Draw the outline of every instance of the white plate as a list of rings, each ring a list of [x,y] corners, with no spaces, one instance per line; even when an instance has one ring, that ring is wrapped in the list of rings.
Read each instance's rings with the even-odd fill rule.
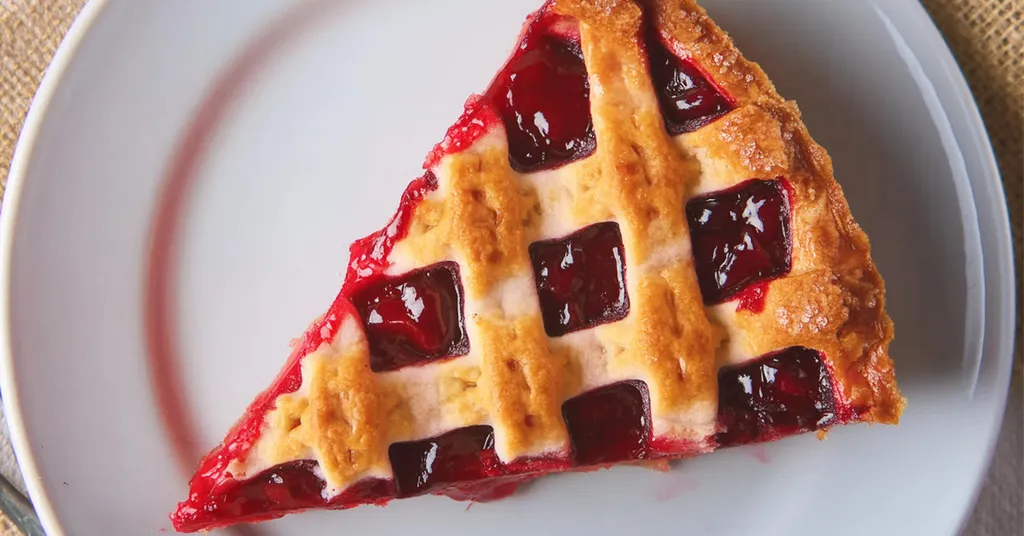
[[[504,59],[524,18],[541,0],[339,1],[110,1],[92,1],[73,28],[43,83],[18,147],[3,213],[3,393],[18,456],[45,527],[53,534],[146,534],[169,527],[166,515],[185,494],[188,475],[176,460],[151,381],[145,334],[144,284],[151,226],[164,178],[181,171],[194,181],[174,223],[179,251],[166,264],[172,279],[174,342],[180,354],[185,413],[195,420],[196,452],[213,446],[255,393],[273,377],[288,352],[288,341],[329,304],[340,280],[349,241],[378,227],[392,212],[400,192],[471,92],[482,89]],[[422,498],[344,512],[309,513],[262,525],[259,534],[568,534],[572,533],[803,534],[954,534],[968,510],[989,457],[1008,382],[1014,313],[1008,220],[990,148],[966,85],[934,27],[916,1],[706,0],[706,5],[749,57],[762,63],[783,94],[799,102],[813,135],[829,149],[855,215],[873,240],[875,258],[887,282],[897,338],[891,349],[909,406],[901,426],[838,428],[824,444],[807,435],[764,447],[726,451],[680,464],[668,475],[631,468],[547,478],[511,500],[472,507],[440,498]]]

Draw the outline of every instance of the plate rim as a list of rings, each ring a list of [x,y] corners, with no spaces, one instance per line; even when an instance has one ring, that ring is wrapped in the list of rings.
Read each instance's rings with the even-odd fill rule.
[[[8,174],[0,216],[0,391],[11,444],[33,508],[45,534],[56,536],[65,534],[43,484],[36,461],[29,444],[22,413],[14,366],[11,323],[11,262],[19,209],[25,181],[35,147],[35,142],[51,101],[84,37],[107,4],[107,0],[88,0],[70,26],[48,66],[34,95],[17,140]]]
[[[1013,370],[1014,348],[1016,337],[1016,299],[1006,297],[1015,295],[1015,281],[1018,276],[1012,253],[1014,248],[1005,188],[990,137],[974,95],[969,86],[963,71],[942,33],[920,1],[909,2],[911,12],[929,22],[924,29],[930,48],[934,49],[946,72],[948,81],[962,107],[968,125],[966,132],[980,148],[977,154],[985,171],[984,177],[977,183],[988,186],[995,198],[988,208],[995,208],[996,214],[990,214],[989,220],[996,226],[987,233],[980,229],[982,252],[982,273],[985,278],[985,291],[983,295],[987,302],[995,294],[1002,313],[993,319],[988,317],[988,304],[984,305],[985,323],[982,344],[983,361],[988,342],[998,345],[993,355],[1003,360],[997,366],[994,399],[995,409],[992,415],[995,424],[990,427],[984,451],[984,461],[975,477],[975,483],[960,518],[956,533],[961,533],[968,525],[992,464],[1002,428]],[[996,278],[995,284],[990,284],[987,277],[990,269],[999,270],[1006,276]],[[975,208],[979,206],[975,182],[969,181]],[[996,251],[988,252],[985,247],[986,238],[996,241]],[[998,340],[991,341],[988,332],[989,326],[996,326]],[[875,0],[870,1],[879,10],[885,11]],[[981,212],[977,217],[979,227],[983,227]],[[963,154],[962,144],[958,138],[957,143]],[[947,106],[943,104],[943,110],[947,112]]]
[[[966,136],[974,145],[985,175],[968,182],[975,207],[979,206],[979,199],[987,195],[987,208],[993,208],[987,219],[987,225],[982,225],[982,215],[978,214],[979,225],[989,232],[982,232],[982,271],[987,276],[992,269],[996,271],[995,285],[986,283],[983,295],[987,302],[995,297],[994,307],[1000,314],[985,325],[982,341],[982,356],[990,343],[996,348],[991,353],[997,360],[992,403],[996,406],[989,416],[995,420],[995,425],[990,427],[984,451],[984,462],[975,476],[975,483],[961,514],[960,531],[968,523],[990,467],[1000,432],[1012,375],[1013,351],[1015,339],[1016,301],[1006,297],[1014,295],[1014,283],[1017,276],[1012,254],[1013,245],[1005,190],[990,139],[975,98],[952,52],[935,23],[919,1],[880,5],[876,0],[867,1],[881,13],[898,6],[908,8],[914,17],[927,21],[923,36],[943,70],[944,77],[956,98],[954,102],[941,102],[943,111],[948,113],[950,105],[957,105],[965,122],[962,128],[952,132]],[[33,505],[44,530],[51,535],[65,534],[44,486],[35,457],[29,444],[20,402],[13,356],[11,322],[11,273],[13,246],[23,188],[36,147],[36,140],[53,98],[84,37],[107,5],[108,0],[87,0],[58,47],[34,96],[14,149],[0,215],[0,390],[11,443]],[[963,153],[964,143],[957,136],[957,144]],[[984,313],[987,321],[990,307],[987,303]],[[986,190],[979,193],[977,185],[983,186]],[[925,73],[931,80],[936,73]],[[993,242],[989,249],[985,247],[986,242]],[[989,333],[989,325],[995,333]]]

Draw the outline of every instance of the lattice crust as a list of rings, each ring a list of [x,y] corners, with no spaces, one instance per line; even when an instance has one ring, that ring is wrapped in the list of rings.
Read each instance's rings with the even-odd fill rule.
[[[694,132],[672,137],[666,132],[641,45],[642,11],[634,2],[615,0],[555,0],[553,10],[578,20],[583,53],[591,84],[590,97],[597,147],[591,156],[553,170],[521,175],[511,169],[505,132],[499,126],[461,151],[446,155],[432,168],[439,186],[415,207],[407,236],[395,245],[387,273],[396,275],[444,261],[457,261],[465,294],[465,316],[470,348],[468,355],[382,373],[370,372],[368,347],[355,318],[334,320],[347,323],[333,340],[303,359],[301,389],[279,397],[249,457],[232,463],[230,473],[240,479],[289,460],[317,459],[330,496],[365,477],[391,478],[388,445],[433,436],[458,428],[486,423],[494,428],[496,453],[505,463],[526,457],[566,455],[570,444],[560,405],[579,393],[623,380],[643,380],[651,393],[652,445],[687,445],[694,452],[712,449],[716,422],[718,368],[792,346],[805,346],[822,351],[844,405],[855,408],[861,421],[895,423],[903,406],[887,351],[893,328],[883,308],[884,286],[871,260],[867,238],[853,220],[824,150],[810,138],[794,103],[783,101],[760,68],[742,57],[731,41],[692,0],[649,1],[649,16],[678,56],[691,59],[737,103],[734,111]],[[752,178],[786,177],[792,188],[792,271],[771,283],[763,312],[738,311],[735,300],[705,308],[695,271],[685,213],[686,201],[696,195],[721,190]],[[528,250],[532,242],[568,235],[588,225],[610,221],[618,223],[625,253],[629,314],[623,319],[551,339],[545,332]]]

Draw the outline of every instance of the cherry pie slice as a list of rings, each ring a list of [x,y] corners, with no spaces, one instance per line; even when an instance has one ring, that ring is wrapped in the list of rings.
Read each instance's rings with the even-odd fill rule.
[[[327,312],[308,329],[274,383],[258,396],[221,444],[201,460],[187,497],[171,516],[175,529],[186,532],[264,520],[311,508],[343,509],[429,493],[482,502],[511,495],[520,484],[548,473],[643,461],[660,462],[853,422],[896,423],[903,408],[887,349],[894,334],[884,307],[884,285],[870,257],[867,237],[853,220],[826,152],[811,139],[794,104],[782,99],[759,67],[743,58],[727,37],[692,0],[553,0],[529,18],[511,57],[484,94],[470,98],[463,114],[425,160],[425,174],[407,187],[397,212],[383,229],[353,244],[345,283]]]

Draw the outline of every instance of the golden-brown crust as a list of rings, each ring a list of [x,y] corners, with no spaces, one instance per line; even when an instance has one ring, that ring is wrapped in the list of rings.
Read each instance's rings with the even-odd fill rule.
[[[694,132],[680,136],[677,142],[684,152],[700,161],[699,181],[694,182],[700,191],[724,189],[754,177],[771,178],[787,174],[792,170],[793,147],[784,137],[783,126],[772,113],[757,105],[746,105],[739,107],[718,120]]]
[[[558,445],[563,448],[568,446],[568,433],[562,420],[560,389],[562,372],[566,365],[563,359],[550,351],[540,315],[532,315],[511,319],[490,315],[479,320],[482,337],[483,372],[481,380],[486,399],[490,401],[490,417],[495,429],[495,442],[504,442],[504,450],[509,461],[536,453],[538,445]]]
[[[598,144],[594,155],[583,162],[582,171],[588,195],[577,197],[578,204],[608,207],[620,227],[625,251],[631,310],[626,319],[599,329],[623,351],[610,356],[609,366],[646,381],[651,394],[652,412],[656,415],[684,414],[697,406],[713,405],[717,399],[715,349],[718,343],[717,333],[703,313],[699,287],[688,253],[661,264],[655,254],[690,242],[684,216],[686,188],[698,179],[697,169],[684,161],[665,130],[641,45],[642,13],[635,3],[556,1],[554,9],[579,20],[582,48],[591,82],[591,107]]]
[[[256,455],[260,457],[259,469],[298,459],[308,458],[315,453],[322,470],[331,484],[343,486],[362,478],[369,472],[386,473],[389,469],[387,434],[388,426],[384,403],[387,393],[383,393],[368,363],[368,345],[355,324],[356,319],[345,319],[348,324],[339,330],[346,340],[343,346],[324,344],[302,360],[303,387],[300,391],[279,396],[274,409],[266,416],[267,426],[256,448]],[[239,479],[247,475],[238,474]]]
[[[737,108],[711,124],[673,139],[666,133],[648,70],[642,36],[643,10],[632,0],[554,0],[552,9],[577,20],[591,87],[591,107],[598,146],[592,156],[533,182],[511,170],[503,132],[493,132],[472,146],[443,158],[434,170],[441,188],[414,208],[407,237],[396,245],[392,260],[401,271],[453,259],[459,262],[471,345],[470,356],[425,366],[416,378],[399,371],[371,374],[365,341],[354,344],[343,357],[312,354],[302,366],[309,393],[282,395],[267,420],[264,454],[278,461],[306,457],[315,450],[329,483],[343,485],[387,465],[388,444],[458,427],[484,423],[494,426],[497,452],[505,460],[568,448],[568,436],[560,409],[563,401],[590,386],[586,367],[598,367],[604,380],[641,379],[649,386],[655,433],[699,439],[713,430],[695,428],[685,415],[713,413],[717,400],[717,372],[729,350],[750,358],[791,346],[806,346],[823,352],[844,401],[858,410],[860,420],[895,424],[903,407],[887,349],[894,331],[884,308],[884,284],[871,259],[868,239],[853,219],[826,152],[811,139],[795,105],[782,99],[759,66],[746,60],[693,0],[649,0],[645,8],[669,47],[690,60],[735,101]],[[792,271],[770,284],[763,312],[737,311],[733,302],[705,309],[694,270],[684,209],[689,198],[751,179],[772,179],[782,175],[792,187]],[[623,240],[630,311],[625,319],[593,328],[592,356],[545,333],[533,284],[528,244],[543,237],[543,223],[557,208],[566,210],[573,230],[601,221],[617,221]],[[513,307],[503,301],[510,292],[518,301]]]
[[[529,260],[524,247],[525,241],[522,223],[530,207],[523,206],[521,188],[515,181],[508,163],[507,145],[496,144],[479,148],[473,148],[443,160],[438,171],[447,190],[442,201],[427,199],[414,209],[408,235],[397,245],[419,265],[427,265],[449,259],[454,251],[460,258],[462,282],[471,300],[484,299],[493,289],[494,284],[529,269]]]
[[[480,361],[480,377],[475,381],[480,402],[467,410],[474,413],[482,406],[495,430],[495,441],[498,452],[509,460],[536,453],[538,449],[555,445],[557,450],[568,449],[568,436],[561,419],[560,396],[565,359],[551,352],[537,303],[525,313],[492,308],[490,303],[508,282],[520,278],[532,284],[532,269],[529,261],[527,232],[536,209],[536,195],[528,186],[517,181],[508,163],[507,143],[502,140],[483,141],[465,151],[443,158],[436,171],[445,190],[443,201],[426,203],[414,211],[410,233],[403,243],[409,246],[403,251],[418,266],[454,257],[459,262],[462,281],[467,294],[467,319],[472,337],[473,357]],[[448,410],[465,411],[460,406]]]
[[[718,140],[707,145],[717,150],[732,144],[716,157],[720,160],[731,160],[755,174],[747,178],[771,178],[782,170],[794,189],[793,271],[790,277],[772,283],[764,314],[740,313],[743,333],[779,337],[777,343],[802,344],[821,350],[833,366],[834,376],[847,400],[861,411],[860,420],[896,424],[905,402],[897,388],[888,346],[893,337],[893,325],[884,308],[884,284],[871,258],[868,238],[854,220],[840,186],[835,180],[829,154],[811,138],[795,104],[784,100],[758,65],[743,58],[726,33],[719,28],[693,0],[660,0],[653,2],[656,25],[681,54],[699,64],[714,82],[738,102],[738,108],[696,136],[718,135]],[[728,132],[730,117],[756,113],[772,116],[779,125],[778,135],[764,127],[772,121],[738,123],[738,132]],[[813,322],[802,325],[803,332],[818,342],[816,347],[804,339],[789,336],[809,312]],[[822,314],[829,316],[829,326],[815,329]],[[784,155],[790,159],[789,164],[776,166]]]

